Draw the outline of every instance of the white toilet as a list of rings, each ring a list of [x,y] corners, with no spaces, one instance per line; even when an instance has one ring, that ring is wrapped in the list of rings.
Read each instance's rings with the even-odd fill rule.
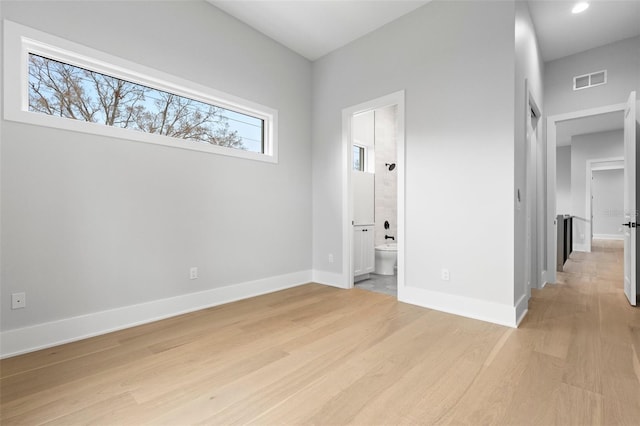
[[[395,275],[395,267],[397,263],[397,243],[389,243],[387,244],[383,244],[375,247],[375,274],[384,275]]]

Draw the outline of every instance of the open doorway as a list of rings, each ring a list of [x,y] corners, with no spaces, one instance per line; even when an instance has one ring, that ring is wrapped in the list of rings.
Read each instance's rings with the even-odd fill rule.
[[[558,253],[558,230],[559,224],[557,220],[558,215],[585,217],[585,208],[578,209],[578,215],[573,210],[573,195],[571,187],[574,176],[585,176],[586,182],[586,170],[582,174],[576,169],[571,168],[572,161],[581,166],[576,157],[571,158],[569,146],[571,142],[572,135],[580,133],[587,134],[594,129],[585,129],[586,122],[581,120],[602,116],[608,114],[622,114],[625,108],[625,104],[617,104],[607,106],[551,116],[547,117],[547,206],[547,264],[556,266]],[[547,273],[546,282],[557,282],[556,268],[549,267]],[[571,247],[580,248],[579,243],[577,242]],[[575,130],[571,129],[571,125],[576,126]],[[581,199],[585,200],[586,196],[582,195]],[[599,154],[600,158],[607,156]],[[586,167],[586,159],[583,167]],[[573,227],[574,233],[577,227]],[[585,194],[584,189],[581,194]]]
[[[353,207],[353,245],[352,250],[354,286],[361,289],[397,296],[397,151],[396,147],[397,105],[393,104],[353,115],[351,125],[352,153],[353,157],[351,175],[352,179],[351,184]]]
[[[343,110],[343,150],[345,161],[344,177],[343,248],[345,269],[343,273],[348,288],[359,287],[397,296],[404,286],[404,92],[402,91],[347,108]]]
[[[595,240],[614,241],[624,241],[624,232],[622,223],[624,222],[624,157],[619,158],[588,160],[587,167],[587,179],[586,210],[590,219],[588,228],[589,234],[590,252]]]
[[[621,110],[565,120],[556,123],[556,162],[557,174],[556,187],[557,215],[572,216],[572,250],[579,252],[590,252],[594,235],[593,222],[595,216],[602,220],[603,211],[593,211],[592,203],[594,195],[592,191],[594,177],[600,176],[597,172],[594,176],[593,171],[615,168],[622,169],[624,165],[624,147],[623,114]],[[619,181],[618,191],[622,197],[623,182]],[[607,213],[609,217],[616,212],[612,210]],[[618,217],[619,224],[623,223],[623,217]],[[613,187],[608,191],[615,191]],[[621,207],[616,209],[622,211]]]
[[[549,259],[555,259],[558,239],[558,225],[555,220],[557,214],[571,217],[573,222],[572,231],[572,247],[575,251],[589,253],[591,249],[594,236],[599,237],[594,231],[593,180],[598,171],[623,169],[624,177],[623,191],[624,201],[623,215],[614,216],[621,211],[616,208],[602,212],[613,220],[618,220],[618,225],[613,232],[599,235],[605,236],[619,233],[622,226],[628,226],[627,231],[622,231],[624,238],[625,291],[631,304],[635,304],[635,227],[636,221],[635,210],[635,148],[636,140],[635,93],[632,93],[627,103],[613,105],[553,116],[547,119],[547,148],[548,173],[547,178],[549,207],[548,211],[549,237],[547,245]],[[553,268],[549,274],[550,282],[556,282],[556,272]],[[569,144],[562,141],[569,134]],[[562,263],[557,267],[562,271]],[[620,158],[624,159],[621,166]],[[633,292],[628,287],[633,286]]]

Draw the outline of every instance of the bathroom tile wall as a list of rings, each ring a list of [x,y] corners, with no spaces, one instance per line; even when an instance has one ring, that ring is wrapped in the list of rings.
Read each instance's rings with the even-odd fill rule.
[[[375,111],[375,242],[376,246],[385,243],[385,235],[397,237],[397,178],[398,168],[390,172],[385,164],[397,163],[396,138],[396,105],[384,108]],[[388,230],[383,229],[385,220],[389,222],[390,226]],[[395,242],[389,239],[386,242]]]

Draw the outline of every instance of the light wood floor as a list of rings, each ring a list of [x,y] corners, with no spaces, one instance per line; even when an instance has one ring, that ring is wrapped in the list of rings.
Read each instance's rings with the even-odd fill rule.
[[[451,424],[535,424],[539,425],[640,424],[640,310],[629,307],[622,292],[621,245],[601,242],[591,254],[574,254],[557,284],[533,293],[528,316],[517,330],[399,303],[393,297],[361,290],[341,290],[312,284],[1,361],[1,424],[171,424]]]

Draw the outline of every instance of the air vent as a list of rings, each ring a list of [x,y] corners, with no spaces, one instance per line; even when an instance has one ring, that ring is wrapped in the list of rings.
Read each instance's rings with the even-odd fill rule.
[[[604,70],[574,77],[573,90],[579,90],[605,84],[607,83],[607,70]]]

